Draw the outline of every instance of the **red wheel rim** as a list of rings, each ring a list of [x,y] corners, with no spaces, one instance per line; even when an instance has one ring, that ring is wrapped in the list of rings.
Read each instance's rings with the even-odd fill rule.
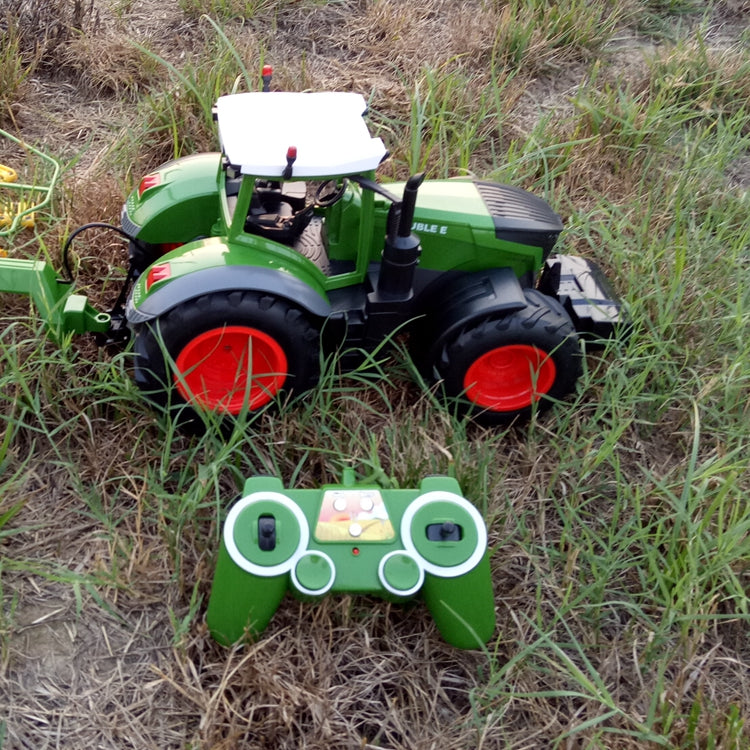
[[[177,373],[175,381],[179,392],[185,400],[207,410],[238,414],[246,403],[250,410],[257,409],[270,401],[283,385],[287,374],[287,359],[282,348],[274,338],[259,330],[244,326],[227,326],[209,330],[193,338],[182,350],[176,360]]]
[[[479,406],[494,411],[512,411],[528,407],[551,389],[556,377],[556,368],[553,360],[543,351],[534,346],[522,344],[514,344],[496,348],[487,352],[476,359],[468,369],[464,378],[464,387],[467,398]]]

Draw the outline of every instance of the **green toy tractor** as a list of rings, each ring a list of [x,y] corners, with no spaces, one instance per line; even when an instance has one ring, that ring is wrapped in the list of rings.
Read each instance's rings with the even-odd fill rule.
[[[543,200],[518,188],[470,178],[424,181],[422,175],[384,186],[375,181],[375,169],[388,156],[382,141],[367,132],[365,100],[359,94],[256,92],[219,97],[215,112],[222,152],[196,154],[167,163],[143,178],[122,209],[122,229],[131,237],[130,256],[135,282],[126,309],[127,326],[133,330],[137,384],[156,401],[185,410],[235,415],[259,409],[283,392],[301,392],[317,384],[321,359],[338,350],[344,367],[355,364],[357,354],[373,350],[395,332],[407,332],[411,356],[428,380],[441,382],[445,395],[483,423],[505,422],[547,406],[573,390],[581,369],[579,335],[596,341],[613,335],[621,320],[621,305],[597,267],[582,258],[551,253],[563,223]]]
[[[97,312],[83,295],[71,294],[70,243],[87,225],[70,234],[63,252],[66,281],[44,261],[0,257],[0,291],[30,294],[53,334],[90,331],[111,342],[134,338],[135,380],[148,397],[195,423],[208,411],[222,418],[257,411],[282,394],[303,392],[318,383],[321,363],[333,355],[342,369],[357,367],[366,355],[398,335],[428,382],[439,383],[442,393],[476,420],[491,424],[506,422],[548,406],[573,390],[581,370],[580,337],[599,343],[622,327],[622,306],[598,267],[583,258],[552,253],[563,223],[542,199],[518,188],[470,178],[425,181],[421,174],[386,186],[375,182],[375,170],[388,155],[381,139],[371,137],[365,121],[366,101],[356,93],[274,93],[265,91],[220,97],[215,108],[221,151],[175,159],[144,177],[123,206],[121,227],[112,227],[129,241],[130,271],[111,313]],[[58,171],[43,194],[48,197]]]

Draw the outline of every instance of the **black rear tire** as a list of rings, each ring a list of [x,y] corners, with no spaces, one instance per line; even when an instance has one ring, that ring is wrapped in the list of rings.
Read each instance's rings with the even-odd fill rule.
[[[576,333],[569,316],[558,302],[536,290],[528,289],[524,291],[526,307],[507,314],[492,314],[471,319],[440,343],[433,367],[447,397],[456,400],[461,409],[479,423],[491,425],[507,423],[519,418],[526,418],[535,410],[545,409],[572,391],[581,372],[581,353]]]
[[[152,401],[179,414],[182,422],[202,421],[200,416],[211,412],[230,419],[246,410],[251,413],[259,410],[282,393],[302,392],[316,385],[319,375],[320,330],[303,311],[285,300],[273,295],[249,291],[234,291],[208,294],[186,301],[152,321],[138,326],[135,331],[135,381]]]

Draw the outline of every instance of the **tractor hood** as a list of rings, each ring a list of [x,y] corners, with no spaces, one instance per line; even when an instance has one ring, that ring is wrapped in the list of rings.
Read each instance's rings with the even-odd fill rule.
[[[544,200],[520,188],[486,181],[470,180],[437,180],[424,183],[420,188],[413,230],[417,232],[444,233],[443,226],[452,223],[469,225],[476,230],[492,230],[498,240],[542,248],[545,256],[549,254],[563,228],[561,219]],[[402,185],[389,186],[397,193]]]

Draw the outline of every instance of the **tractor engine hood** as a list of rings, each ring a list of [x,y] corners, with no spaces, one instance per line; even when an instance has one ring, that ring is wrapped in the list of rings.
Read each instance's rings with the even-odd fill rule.
[[[545,257],[551,252],[563,227],[562,220],[544,200],[520,188],[487,181],[471,180],[438,180],[424,183],[420,189],[414,231],[439,234],[446,223],[462,223],[477,229],[482,228],[492,230],[497,240],[541,248]],[[390,186],[397,192],[398,185]]]

